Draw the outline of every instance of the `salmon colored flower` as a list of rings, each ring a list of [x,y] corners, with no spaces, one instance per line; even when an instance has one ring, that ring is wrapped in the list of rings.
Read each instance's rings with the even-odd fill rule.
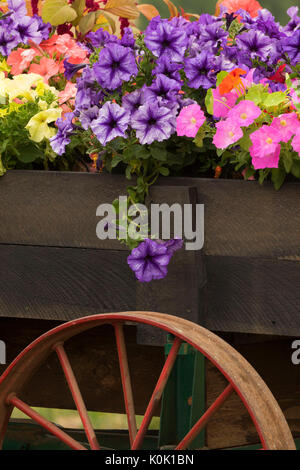
[[[257,0],[219,0],[216,7],[216,16],[219,16],[220,12],[220,7],[223,6],[227,8],[227,11],[230,15],[230,13],[234,13],[241,9],[242,9],[248,12],[253,18],[258,16],[258,12],[263,8]]]
[[[73,82],[68,82],[65,87],[65,89],[60,92],[59,95],[59,103],[60,105],[66,102],[71,99],[75,98],[77,89],[76,84],[72,83]]]
[[[242,69],[238,68],[237,68],[233,70],[222,80],[222,81],[219,87],[220,94],[222,95],[228,93],[230,93],[234,88],[238,91],[240,91],[244,89],[243,83],[241,77],[241,75],[246,75],[247,72]]]
[[[18,48],[17,50],[13,51],[12,51],[7,60],[8,65],[12,66],[11,67],[11,71],[12,75],[17,75],[22,74],[24,70],[28,68],[32,61],[38,54],[36,50],[32,49],[28,49]]]
[[[42,57],[39,64],[31,64],[29,71],[31,73],[35,73],[40,75],[44,78],[44,82],[47,83],[50,78],[59,73],[59,65],[52,59],[46,57]]]

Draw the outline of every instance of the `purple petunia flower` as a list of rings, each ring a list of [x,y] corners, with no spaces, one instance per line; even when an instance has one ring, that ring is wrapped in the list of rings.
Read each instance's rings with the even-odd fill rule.
[[[87,66],[83,71],[81,77],[77,81],[77,91],[76,95],[75,100],[76,111],[80,112],[84,109],[89,109],[91,106],[100,104],[99,102],[103,96],[101,91],[97,90],[96,86],[97,84],[95,75],[93,69]]]
[[[83,129],[88,130],[91,126],[92,122],[98,118],[99,112],[99,107],[95,106],[90,107],[90,108],[82,110],[79,116],[80,121],[83,128]]]
[[[272,53],[276,52],[276,48],[274,44],[273,40],[268,37],[260,31],[256,30],[250,30],[250,31],[237,36],[236,38],[236,42],[239,49],[244,55],[252,59],[259,58],[265,62]]]
[[[183,69],[182,68],[182,65],[170,61],[170,59],[165,55],[161,56],[156,62],[156,66],[152,72],[153,75],[163,74],[164,75],[170,79],[174,80],[181,83],[182,82],[179,70]]]
[[[4,56],[8,56],[14,48],[18,46],[19,40],[19,35],[14,30],[10,30],[4,26],[3,27],[0,23],[0,53]]]
[[[73,64],[68,62],[68,58],[63,61],[64,67],[64,73],[65,77],[69,80],[80,70],[86,67],[88,65],[85,63],[77,64]]]
[[[42,34],[39,29],[39,24],[37,20],[28,16],[24,16],[23,18],[18,18],[16,24],[14,24],[15,31],[19,34],[20,42],[27,44],[29,40],[39,43],[43,40]]]
[[[145,100],[143,88],[138,90],[135,90],[135,91],[126,95],[122,98],[122,104],[123,108],[132,113],[136,112],[139,108],[145,104]]]
[[[111,42],[118,43],[119,39],[115,36],[110,34],[106,31],[101,28],[100,28],[95,32],[91,32],[85,37],[90,40],[93,47],[97,48],[101,48]]]
[[[129,47],[133,49],[135,46],[135,40],[134,35],[131,29],[132,28],[126,28],[124,29],[124,33],[120,41],[120,44],[125,47]]]
[[[188,85],[192,88],[197,88],[203,87],[204,89],[208,89],[215,85],[215,76],[213,72],[212,73],[213,65],[214,55],[209,53],[208,51],[204,51],[192,58],[188,57],[185,61],[185,66],[184,70],[188,79]]]
[[[98,62],[93,66],[98,83],[104,88],[110,90],[114,90],[121,86],[125,82],[130,80],[133,76],[137,75],[138,71],[133,51],[129,48],[116,44],[112,43],[103,48],[100,53]]]
[[[56,122],[57,128],[58,126],[58,131],[56,135],[50,139],[50,144],[55,153],[62,156],[65,152],[65,148],[71,141],[70,137],[73,132],[74,128],[72,121],[74,117],[74,113],[65,113],[65,119],[59,118]]]
[[[160,142],[167,139],[175,132],[176,126],[176,119],[172,110],[166,107],[161,107],[156,103],[154,102],[143,106],[131,117],[131,125],[134,130],[136,130],[136,135],[142,145],[150,144],[156,141]]]
[[[23,17],[27,15],[27,10],[25,1],[23,0],[8,0],[7,5],[8,3],[8,8],[13,11],[16,18],[20,19],[25,18]]]
[[[129,124],[130,116],[128,112],[116,103],[106,102],[100,110],[97,119],[93,120],[91,124],[91,129],[95,134],[100,143],[104,146],[110,141],[118,137],[126,137],[126,134],[125,134]]]
[[[173,255],[175,252],[183,248],[183,240],[179,238],[169,240],[160,242],[167,248],[167,249],[169,253]]]
[[[205,49],[211,49],[216,52],[222,46],[226,45],[229,33],[223,29],[222,24],[217,22],[206,26],[202,28],[201,35],[201,43]]]
[[[284,52],[289,56],[292,65],[296,65],[299,63],[300,59],[300,29],[296,30],[293,35],[286,38],[281,42],[283,52]]]
[[[300,8],[295,6],[288,9],[287,12],[288,15],[291,19],[284,29],[285,32],[289,34],[291,34],[296,30],[300,29],[300,18],[298,14]]]
[[[155,102],[159,99],[161,104],[164,105],[168,104],[169,101],[174,102],[176,99],[178,92],[181,88],[181,84],[178,82],[165,76],[166,75],[159,74],[150,87],[145,87],[144,95],[146,102]]]
[[[141,282],[149,282],[153,280],[163,279],[167,274],[167,267],[171,259],[172,254],[165,245],[150,239],[145,239],[138,247],[133,249],[127,260],[129,266],[135,274],[136,278]]]
[[[170,22],[163,21],[158,17],[151,20],[145,32],[145,43],[147,47],[156,57],[160,57],[165,54],[173,61],[182,61],[187,47],[188,39],[185,31],[176,27]]]
[[[38,24],[38,30],[40,34],[41,38],[41,40],[47,40],[49,37],[52,27],[53,26],[49,23],[44,23],[41,17],[37,15],[33,15],[33,17]]]

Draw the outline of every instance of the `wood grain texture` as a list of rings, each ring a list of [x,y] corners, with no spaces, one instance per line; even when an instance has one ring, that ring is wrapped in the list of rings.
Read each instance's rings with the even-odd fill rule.
[[[68,248],[58,248],[0,245],[0,283],[1,287],[0,304],[0,317],[34,318],[66,321],[88,315],[113,311],[135,310],[135,295],[136,283],[134,273],[128,268],[126,260],[128,254],[123,251],[114,251]]]
[[[203,324],[206,328],[216,331],[226,331],[262,334],[273,334],[291,336],[300,334],[299,294],[300,290],[300,262],[271,259],[238,257],[205,256],[207,272],[207,309],[204,317]]]

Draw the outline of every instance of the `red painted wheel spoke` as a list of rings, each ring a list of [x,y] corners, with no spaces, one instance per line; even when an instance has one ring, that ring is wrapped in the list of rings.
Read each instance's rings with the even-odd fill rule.
[[[152,395],[143,419],[139,430],[132,446],[132,450],[138,450],[142,444],[143,440],[153,416],[156,407],[160,401],[161,398],[176,359],[179,349],[181,345],[181,341],[179,338],[175,338],[174,342],[166,361],[163,368]]]
[[[221,407],[234,390],[230,383],[226,388],[221,394],[202,416],[178,445],[175,450],[185,450],[193,441],[199,433],[207,424],[211,418]]]
[[[87,449],[55,425],[46,419],[32,408],[17,397],[13,395],[8,398],[8,403],[14,406],[24,413],[37,423],[54,435],[63,442],[70,447],[75,450],[87,450]]]
[[[71,366],[67,355],[61,343],[54,347],[57,354],[64,373],[70,390],[82,422],[89,443],[92,450],[99,450],[100,448],[93,428],[81,393],[78,384]]]
[[[130,445],[132,446],[137,434],[137,429],[133,396],[132,388],[129,369],[128,362],[126,346],[125,341],[123,328],[121,324],[117,324],[115,327],[116,342],[117,346],[121,375],[123,391],[124,395],[125,406],[127,417],[130,441]]]

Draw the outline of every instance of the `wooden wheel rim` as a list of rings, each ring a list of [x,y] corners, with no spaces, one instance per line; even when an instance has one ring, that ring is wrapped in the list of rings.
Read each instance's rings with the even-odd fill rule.
[[[295,445],[290,430],[283,414],[277,402],[269,389],[262,379],[249,363],[234,349],[224,341],[214,334],[198,325],[178,317],[152,312],[123,312],[89,316],[63,324],[42,335],[25,348],[9,366],[0,378],[0,447],[3,441],[10,416],[14,406],[21,406],[17,397],[23,386],[46,358],[56,349],[67,340],[76,335],[91,328],[105,324],[116,326],[129,322],[148,324],[171,333],[177,338],[188,343],[201,353],[217,367],[229,383],[223,398],[226,399],[231,387],[238,395],[249,412],[258,433],[263,449],[270,450],[295,450]],[[94,437],[90,435],[90,445]]]

